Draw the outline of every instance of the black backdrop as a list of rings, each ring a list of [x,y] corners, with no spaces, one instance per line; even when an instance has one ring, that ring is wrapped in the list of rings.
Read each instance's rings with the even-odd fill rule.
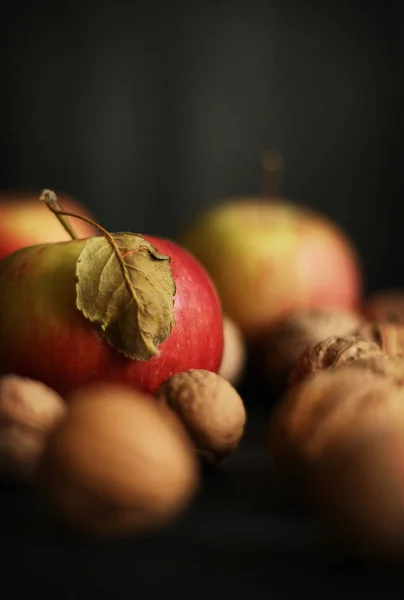
[[[258,192],[260,184],[260,156],[263,150],[281,150],[285,159],[285,196],[322,210],[338,221],[356,241],[363,259],[368,290],[384,286],[402,286],[403,159],[402,38],[398,0],[364,8],[348,2],[310,3],[252,0],[246,1],[132,2],[83,0],[79,3],[2,1],[0,11],[1,76],[0,111],[0,187],[48,187],[69,192],[88,204],[102,222],[112,230],[130,229],[174,237],[194,214],[223,195]],[[164,593],[214,593],[213,579],[229,593],[261,590],[272,597],[340,597],[347,594],[387,593],[397,580],[376,569],[369,571],[326,553],[315,523],[300,516],[300,508],[281,501],[276,483],[270,477],[263,443],[266,415],[252,420],[244,445],[220,476],[208,477],[204,494],[178,527],[149,540],[103,548],[47,534],[36,517],[41,510],[32,496],[13,489],[2,490],[0,527],[2,599],[19,598],[29,590],[34,598],[50,592],[57,598],[145,596]]]

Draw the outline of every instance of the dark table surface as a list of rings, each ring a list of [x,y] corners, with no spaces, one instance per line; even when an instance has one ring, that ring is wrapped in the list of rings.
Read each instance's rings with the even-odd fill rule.
[[[331,545],[320,525],[294,493],[275,471],[266,448],[266,432],[271,403],[256,402],[250,389],[245,394],[249,418],[245,436],[238,450],[228,458],[219,470],[207,469],[204,473],[202,490],[191,508],[174,523],[164,530],[141,538],[102,543],[69,537],[64,533],[50,527],[42,505],[31,490],[17,486],[3,485],[0,489],[0,599],[41,598],[67,599],[118,598],[159,598],[170,594],[194,596],[230,597],[237,592],[253,598],[266,594],[268,598],[340,598],[346,596],[404,598],[404,566],[370,564],[351,557]]]

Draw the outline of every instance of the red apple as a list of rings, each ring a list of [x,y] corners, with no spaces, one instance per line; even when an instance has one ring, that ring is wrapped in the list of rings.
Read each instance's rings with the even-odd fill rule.
[[[0,190],[0,259],[14,251],[24,247],[39,243],[46,243],[64,241],[70,239],[68,234],[43,203],[38,201],[39,193],[25,190]],[[65,211],[85,216],[91,216],[87,208],[68,195],[59,195]],[[83,221],[74,219],[74,225],[77,237],[84,238],[100,233],[93,226]]]
[[[181,241],[202,263],[213,278],[221,298],[223,309],[239,326],[248,340],[258,337],[262,331],[287,314],[298,309],[330,306],[356,310],[361,294],[361,274],[357,255],[351,242],[340,228],[326,217],[282,199],[267,199],[263,197],[239,197],[221,201],[203,213],[185,233]]]
[[[170,333],[158,348],[158,354],[146,360],[134,360],[125,356],[106,342],[98,325],[90,322],[76,306],[76,266],[78,258],[88,239],[32,246],[19,250],[0,261],[0,289],[3,293],[0,298],[0,373],[12,373],[42,381],[60,393],[65,394],[87,383],[102,380],[129,384],[142,391],[154,393],[163,381],[173,374],[190,369],[204,369],[217,372],[220,366],[223,346],[222,312],[219,299],[212,281],[200,263],[181,247],[172,241],[150,236],[144,236],[159,252],[169,257],[172,276],[176,285],[173,309],[175,323]],[[111,285],[108,293],[113,295],[117,288]]]

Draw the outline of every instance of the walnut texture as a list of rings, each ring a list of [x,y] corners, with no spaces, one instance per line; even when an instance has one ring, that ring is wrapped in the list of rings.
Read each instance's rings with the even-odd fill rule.
[[[238,446],[243,435],[246,419],[246,413],[242,399],[235,389],[226,379],[212,372],[204,370],[191,369],[187,371],[173,375],[164,382],[157,391],[155,395],[157,401],[165,403],[176,413],[185,426],[193,440],[197,454],[207,461],[218,464],[233,450]]]
[[[382,354],[382,350],[376,343],[369,340],[354,336],[340,337],[331,336],[320,342],[308,348],[301,356],[295,368],[291,373],[289,379],[289,387],[291,387],[306,377],[312,376],[319,371],[330,368],[334,370],[339,369],[359,359],[360,359]]]

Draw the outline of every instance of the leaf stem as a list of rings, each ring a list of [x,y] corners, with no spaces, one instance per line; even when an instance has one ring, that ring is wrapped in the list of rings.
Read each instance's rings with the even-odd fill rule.
[[[73,239],[79,239],[74,229],[71,225],[68,220],[64,218],[64,214],[60,206],[58,199],[56,195],[52,190],[44,189],[40,196],[40,200],[45,202],[50,210],[56,215],[59,221],[69,235]]]
[[[271,198],[278,198],[282,197],[284,162],[282,154],[279,152],[266,152],[261,156],[262,178],[262,187],[261,192],[263,196]]]
[[[71,217],[76,218],[88,223],[101,231],[105,236],[111,245],[116,255],[122,271],[125,281],[131,290],[132,284],[122,255],[114,239],[113,235],[100,225],[90,218],[88,217],[63,210],[60,205],[55,192],[46,189],[41,192],[40,200],[45,202],[50,211],[56,216],[65,229],[74,240],[78,239],[78,237],[71,225],[64,217]]]

